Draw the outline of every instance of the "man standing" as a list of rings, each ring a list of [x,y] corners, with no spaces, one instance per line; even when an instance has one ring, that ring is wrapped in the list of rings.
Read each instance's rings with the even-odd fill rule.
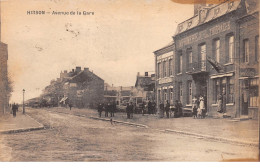
[[[150,100],[149,99],[148,106],[148,114],[151,114],[152,112],[152,104]]]
[[[13,117],[16,117],[16,111],[18,107],[19,106],[16,106],[15,102],[12,106]]]
[[[101,117],[103,109],[103,104],[101,103],[98,104],[98,109],[99,117]]]
[[[169,117],[169,115],[170,105],[167,99],[165,109],[167,117],[168,119]]]
[[[160,106],[160,118],[163,118],[164,116],[164,105],[161,101]]]

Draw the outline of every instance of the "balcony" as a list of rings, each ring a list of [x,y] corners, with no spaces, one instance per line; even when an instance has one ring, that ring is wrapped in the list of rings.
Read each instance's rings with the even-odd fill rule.
[[[207,63],[207,61],[205,60],[198,62],[193,62],[188,64],[187,69],[187,73],[190,74],[194,74],[203,73],[207,72],[207,66],[208,68]]]

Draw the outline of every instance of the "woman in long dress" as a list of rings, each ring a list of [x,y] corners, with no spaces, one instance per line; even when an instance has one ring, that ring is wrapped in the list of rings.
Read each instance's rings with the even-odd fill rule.
[[[203,118],[202,117],[203,110],[205,110],[204,98],[201,96],[200,95],[199,101],[199,105],[198,114],[197,114],[199,118]]]

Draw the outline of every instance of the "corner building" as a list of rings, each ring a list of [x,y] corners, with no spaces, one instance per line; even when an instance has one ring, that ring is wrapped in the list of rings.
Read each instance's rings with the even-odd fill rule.
[[[259,90],[258,87],[259,41],[259,2],[255,0],[228,1],[219,4],[211,5],[207,4],[195,5],[194,12],[194,16],[178,25],[175,35],[173,36],[175,48],[173,50],[175,56],[174,61],[174,77],[172,83],[174,86],[174,98],[181,101],[185,109],[191,109],[192,105],[192,99],[196,96],[203,96],[205,99],[205,105],[209,116],[217,116],[217,101],[218,95],[224,91],[226,100],[226,111],[228,116],[235,117],[243,117],[258,118],[258,106],[259,102],[258,95]],[[157,90],[161,88],[160,85],[157,85]],[[161,95],[158,91],[156,95]]]

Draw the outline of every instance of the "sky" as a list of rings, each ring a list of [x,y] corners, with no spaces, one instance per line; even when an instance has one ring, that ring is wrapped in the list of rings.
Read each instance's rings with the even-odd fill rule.
[[[193,15],[193,5],[185,4],[179,4],[169,0],[101,0],[97,1],[91,0],[25,0],[21,1],[15,0],[7,0],[2,2],[1,7],[1,16],[2,24],[1,37],[3,42],[8,44],[8,70],[14,85],[14,92],[12,93],[11,102],[22,102],[22,90],[25,89],[25,99],[33,98],[40,95],[45,86],[49,85],[50,81],[59,77],[60,72],[65,70],[69,71],[77,66],[87,67],[97,75],[104,79],[106,83],[116,86],[132,86],[135,84],[137,72],[143,73],[147,71],[154,72],[154,56],[153,52],[165,46],[172,41],[177,25]],[[81,12],[85,11],[90,12],[94,12],[94,15],[52,15],[53,11],[58,12]],[[49,12],[51,14],[39,15],[27,15],[27,11],[34,11],[37,10]]]

